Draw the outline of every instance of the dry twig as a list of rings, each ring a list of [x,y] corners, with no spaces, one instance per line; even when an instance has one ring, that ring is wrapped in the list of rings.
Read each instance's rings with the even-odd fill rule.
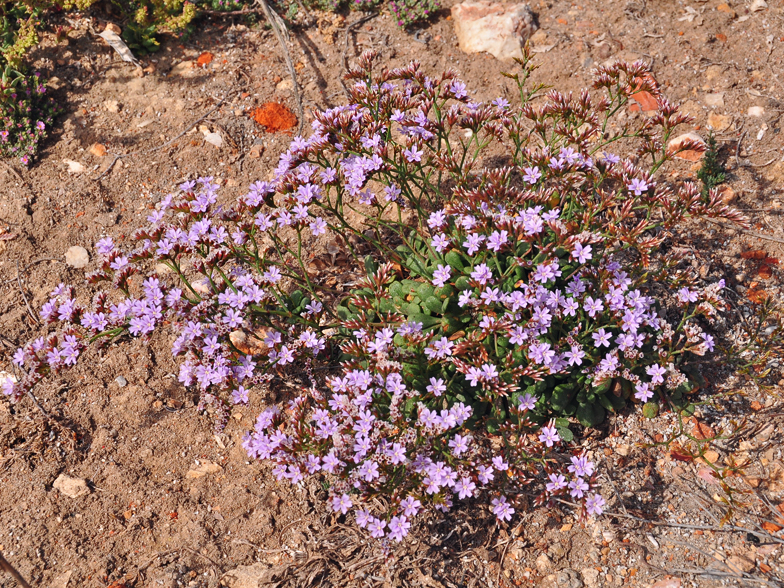
[[[296,71],[287,44],[289,40],[288,30],[282,18],[273,10],[270,7],[267,0],[255,0],[261,7],[283,51],[286,64],[292,79],[299,120],[298,134],[301,135],[304,123],[304,113],[301,94],[300,94],[297,80]]]
[[[736,230],[748,235],[764,240],[766,240],[784,244],[784,239],[776,238],[778,237],[769,236],[759,233],[736,227],[731,227],[719,222],[706,218],[707,221],[713,224],[721,227],[728,230]]]
[[[5,560],[1,552],[0,554],[0,569],[4,570],[7,573],[13,578],[14,578],[21,588],[31,588],[30,586],[13,566]]]

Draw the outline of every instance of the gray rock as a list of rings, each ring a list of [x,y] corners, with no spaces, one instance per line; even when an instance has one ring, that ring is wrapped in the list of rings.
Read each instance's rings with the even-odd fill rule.
[[[522,57],[522,48],[525,42],[534,32],[536,28],[531,11],[527,4],[494,2],[487,0],[467,0],[452,7],[451,12],[460,49],[467,53],[487,52],[501,60],[508,60]]]
[[[120,388],[122,388],[126,386],[128,382],[127,381],[122,375],[119,375],[115,380],[115,381]]]

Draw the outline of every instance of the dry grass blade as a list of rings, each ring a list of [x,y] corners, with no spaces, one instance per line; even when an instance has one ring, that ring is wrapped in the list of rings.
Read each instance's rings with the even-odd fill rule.
[[[31,588],[30,586],[13,566],[3,557],[2,553],[0,553],[0,568],[10,575],[11,577],[15,579],[18,584],[21,588]]]

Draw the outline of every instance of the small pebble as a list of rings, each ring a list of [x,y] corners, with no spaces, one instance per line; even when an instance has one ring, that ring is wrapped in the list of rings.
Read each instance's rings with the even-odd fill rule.
[[[115,381],[120,388],[122,388],[126,386],[128,382],[127,381],[123,376],[118,376],[115,380]]]
[[[86,249],[80,246],[72,246],[66,251],[65,258],[66,264],[77,269],[85,267],[89,262],[89,255]]]

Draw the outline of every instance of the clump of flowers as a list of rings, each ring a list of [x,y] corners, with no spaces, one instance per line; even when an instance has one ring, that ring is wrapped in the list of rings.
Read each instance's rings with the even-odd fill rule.
[[[408,28],[415,24],[426,20],[433,16],[440,8],[440,3],[436,0],[390,0],[389,5],[393,15],[397,20],[398,25],[404,28]]]
[[[160,203],[136,238],[138,248],[124,253],[108,237],[96,244],[102,266],[87,279],[112,285],[87,305],[77,301],[71,288],[59,285],[41,315],[60,329],[20,349],[13,358],[21,376],[4,382],[4,393],[16,399],[48,373],[75,363],[88,343],[126,334],[143,338],[169,323],[177,335],[171,352],[182,359],[179,381],[200,390],[201,405],[216,408],[221,426],[230,403],[247,403],[249,389],[296,364],[306,366],[311,382],[283,408],[266,409],[243,441],[250,456],[274,462],[276,477],[296,484],[313,475],[328,480],[332,510],[353,516],[373,537],[403,540],[416,516],[431,507],[448,510],[456,500],[485,499],[502,522],[525,506],[528,489],[537,486],[537,504],[568,493],[590,515],[601,511],[603,499],[591,490],[596,466],[580,453],[565,457],[553,448],[571,438],[568,416],[592,426],[627,400],[673,399],[691,386],[692,360],[713,350],[713,339],[704,329],[722,306],[720,282],[702,287],[665,248],[670,229],[693,215],[743,220],[713,192],[705,202],[694,184],[672,187],[655,178],[655,171],[674,154],[664,147],[674,128],[686,119],[651,86],[645,64],[619,64],[596,71],[595,89],[605,93],[597,102],[586,91],[577,98],[552,92],[543,98],[525,82],[533,69],[527,55],[517,80],[522,104],[514,107],[502,98],[487,104],[473,102],[465,85],[450,71],[437,78],[426,77],[416,65],[377,72],[369,53],[350,74],[351,103],[317,114],[310,138],[296,137],[268,182],[255,182],[233,207],[217,206],[217,186],[210,177],[186,182]],[[306,253],[324,233],[339,237],[363,278],[349,296],[340,298],[309,265]],[[641,88],[657,95],[660,110],[634,127],[615,125],[613,115]],[[339,374],[317,382],[310,368],[337,356]],[[177,278],[172,282],[143,272],[149,263],[166,263]],[[610,148],[621,142],[636,155],[624,160]]]
[[[54,117],[58,111],[55,101],[47,92],[46,86],[39,73],[28,75],[15,70],[10,65],[5,67],[0,78],[0,156],[17,158],[25,166],[29,164],[38,151],[40,144],[47,135],[47,129],[51,127]]]

